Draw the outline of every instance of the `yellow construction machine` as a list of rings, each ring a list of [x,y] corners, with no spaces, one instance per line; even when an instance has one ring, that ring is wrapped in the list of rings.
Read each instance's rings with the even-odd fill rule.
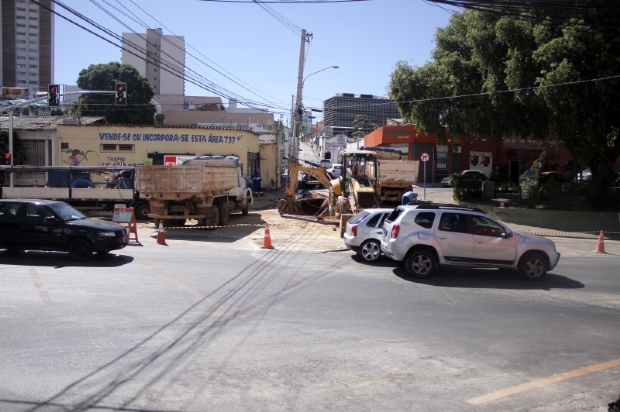
[[[280,215],[288,214],[297,215],[315,215],[320,219],[328,214],[332,215],[338,218],[344,213],[356,213],[364,209],[380,206],[380,200],[377,194],[378,161],[376,153],[371,151],[358,150],[342,152],[343,170],[342,176],[337,179],[331,179],[323,167],[316,163],[306,162],[311,166],[302,166],[295,156],[291,156],[288,161],[289,181],[285,193],[285,198],[280,200],[277,205]],[[297,186],[298,176],[300,172],[304,173],[317,179],[329,192],[327,197],[318,195],[297,194]]]

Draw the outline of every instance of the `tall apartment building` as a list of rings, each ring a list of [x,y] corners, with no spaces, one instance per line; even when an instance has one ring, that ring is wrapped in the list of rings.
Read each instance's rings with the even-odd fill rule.
[[[185,95],[185,82],[183,77],[185,73],[185,42],[183,36],[176,36],[164,35],[162,29],[148,29],[146,34],[122,33],[122,63],[131,65],[137,69],[142,76],[146,77],[152,86],[156,95]]]
[[[360,114],[365,114],[371,122],[380,127],[387,124],[387,119],[400,117],[395,101],[392,99],[364,94],[356,95],[349,93],[340,93],[324,101],[324,126],[354,127],[353,123],[356,116]]]
[[[54,10],[54,3],[50,0],[37,0],[44,8],[28,0],[2,0],[1,18],[2,28],[0,35],[0,41],[2,45],[2,52],[0,56],[0,82],[3,87],[12,87],[29,88],[41,91],[47,91],[47,85],[53,83],[54,75],[54,16],[46,7]]]

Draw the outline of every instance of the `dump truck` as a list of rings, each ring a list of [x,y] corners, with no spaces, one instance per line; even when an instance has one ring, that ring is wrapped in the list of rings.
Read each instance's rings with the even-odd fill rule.
[[[150,207],[150,212],[148,216],[157,222],[162,221],[165,227],[184,225],[187,219],[197,219],[199,226],[218,226],[227,225],[230,211],[241,211],[242,215],[248,215],[249,206],[253,203],[252,192],[242,175],[242,166],[237,156],[203,156],[185,161],[182,165],[156,166],[140,166],[136,168],[138,190],[147,197]]]
[[[406,155],[402,153],[399,149],[383,147],[371,147],[365,146],[360,149],[365,150],[373,151],[377,154],[377,158],[379,162],[379,170],[377,188],[377,194],[382,202],[401,202],[403,194],[411,190],[413,185],[418,184],[419,168],[419,161],[405,159]]]

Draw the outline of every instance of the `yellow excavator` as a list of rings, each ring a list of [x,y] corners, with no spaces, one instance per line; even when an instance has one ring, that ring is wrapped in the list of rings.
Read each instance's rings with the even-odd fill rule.
[[[357,213],[365,208],[380,207],[380,200],[376,192],[378,171],[377,153],[370,151],[358,150],[342,152],[343,166],[343,175],[337,179],[331,179],[323,167],[316,163],[303,161],[311,166],[302,166],[296,157],[292,156],[288,159],[288,183],[285,193],[285,198],[278,201],[277,205],[280,215],[288,214],[295,215],[314,215],[321,219],[328,214],[333,215],[338,218],[343,214],[350,213]],[[310,197],[306,194],[297,195],[297,183],[299,171],[317,179],[329,192],[328,197]]]

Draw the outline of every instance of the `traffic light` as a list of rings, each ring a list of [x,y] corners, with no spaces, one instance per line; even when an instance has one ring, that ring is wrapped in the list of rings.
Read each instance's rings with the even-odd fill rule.
[[[59,106],[59,85],[55,84],[51,84],[53,85],[48,85],[48,106],[51,107],[55,107]]]
[[[123,106],[127,105],[127,84],[125,83],[116,83],[115,101],[115,105],[119,106]]]
[[[7,165],[11,165],[11,154],[9,153],[5,153],[4,156],[5,164]]]

